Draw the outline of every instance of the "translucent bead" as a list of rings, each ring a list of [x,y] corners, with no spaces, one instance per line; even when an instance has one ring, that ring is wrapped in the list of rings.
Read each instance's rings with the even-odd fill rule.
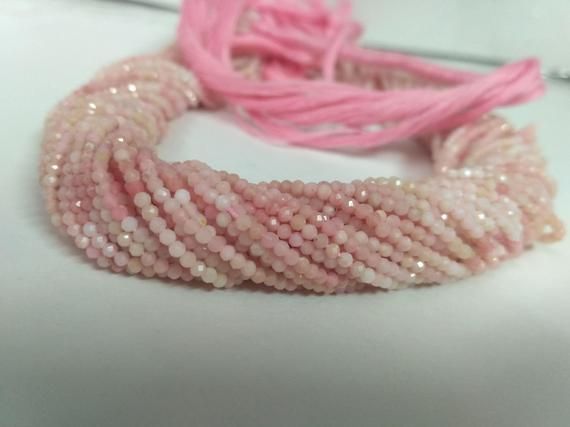
[[[138,225],[138,222],[136,218],[129,216],[128,216],[121,221],[121,225],[122,229],[126,232],[131,232],[135,231]]]

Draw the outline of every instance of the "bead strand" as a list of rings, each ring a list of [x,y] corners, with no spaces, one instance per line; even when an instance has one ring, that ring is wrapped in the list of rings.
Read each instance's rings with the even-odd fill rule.
[[[201,92],[192,74],[167,54],[134,58],[107,68],[59,104],[47,119],[40,170],[45,203],[53,225],[72,238],[76,246],[101,267],[117,272],[191,282],[197,280],[218,288],[230,288],[248,282],[289,291],[304,289],[319,293],[344,293],[368,287],[391,289],[461,279],[481,272],[519,254],[535,241],[554,241],[561,238],[564,230],[552,211],[553,187],[531,129],[515,130],[499,117],[489,116],[450,132],[422,139],[432,150],[435,176],[414,183],[395,178],[369,178],[348,183],[330,182],[275,181],[253,184],[234,174],[212,169],[197,160],[169,164],[157,158],[153,146],[160,142],[169,121],[198,106]],[[391,87],[402,85],[424,86],[430,83],[399,78],[391,72],[372,76],[362,70],[363,79],[379,79]]]

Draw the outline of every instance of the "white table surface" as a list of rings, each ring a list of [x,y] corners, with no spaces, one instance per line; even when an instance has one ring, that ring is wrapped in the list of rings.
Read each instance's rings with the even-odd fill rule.
[[[541,246],[487,274],[450,285],[397,292],[324,297],[247,290],[209,291],[202,287],[184,287],[97,270],[51,230],[42,206],[36,177],[42,121],[48,110],[63,96],[89,78],[99,67],[122,57],[160,48],[172,39],[176,16],[84,0],[1,0],[0,5],[0,53],[3,63],[0,84],[2,128],[0,150],[0,427],[165,426],[569,426],[570,419],[570,242]],[[368,25],[367,39],[515,56],[526,52],[542,54],[549,62],[570,65],[567,1],[523,2],[530,7],[514,8],[515,2],[376,1],[358,1],[356,11]],[[248,178],[350,179],[371,175],[421,176],[430,172],[428,163],[411,144],[355,156],[272,147],[245,134],[214,115],[194,114],[177,121],[160,152],[165,159],[199,158],[214,166],[236,171]],[[543,149],[560,189],[556,209],[568,224],[570,215],[570,86],[551,85],[547,96],[532,104],[507,111],[516,124],[536,123]]]

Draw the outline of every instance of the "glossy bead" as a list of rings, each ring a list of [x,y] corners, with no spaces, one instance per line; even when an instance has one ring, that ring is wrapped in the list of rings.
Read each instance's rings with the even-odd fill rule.
[[[117,272],[187,281],[199,279],[217,288],[232,287],[248,280],[283,290],[302,288],[319,293],[342,293],[368,286],[390,289],[467,277],[519,254],[538,241],[550,242],[563,238],[563,227],[551,208],[554,190],[531,130],[517,130],[493,114],[432,139],[435,176],[414,182],[393,178],[371,178],[345,183],[336,182],[304,183],[299,180],[253,184],[229,172],[214,170],[198,160],[170,163],[160,160],[152,150],[164,133],[167,121],[198,105],[199,88],[191,72],[164,54],[132,59],[107,68],[90,83],[58,105],[46,123],[39,179],[51,223],[65,234],[99,266]],[[354,66],[350,72],[341,67],[334,72],[346,83],[354,82],[363,86],[382,84],[382,89],[417,88],[434,83],[408,75],[392,79]],[[430,145],[429,136],[422,138]]]

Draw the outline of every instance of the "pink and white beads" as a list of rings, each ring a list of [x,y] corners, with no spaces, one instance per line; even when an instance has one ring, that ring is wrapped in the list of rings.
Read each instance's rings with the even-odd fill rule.
[[[115,271],[189,281],[196,279],[219,288],[236,286],[246,281],[291,291],[301,288],[321,293],[349,292],[368,286],[389,289],[449,281],[470,276],[518,254],[534,242],[560,240],[564,230],[552,210],[554,187],[547,175],[531,129],[515,130],[499,117],[487,117],[469,125],[422,142],[430,145],[435,165],[435,176],[418,182],[409,182],[396,178],[371,178],[345,183],[337,182],[305,183],[298,181],[251,183],[232,173],[214,170],[196,160],[170,164],[159,159],[153,151],[170,120],[199,105],[197,85],[191,73],[167,55],[140,57],[109,67],[58,105],[47,120],[41,165],[41,180],[47,208],[53,224],[72,238],[76,246],[100,266]],[[410,82],[391,79],[393,88]]]

